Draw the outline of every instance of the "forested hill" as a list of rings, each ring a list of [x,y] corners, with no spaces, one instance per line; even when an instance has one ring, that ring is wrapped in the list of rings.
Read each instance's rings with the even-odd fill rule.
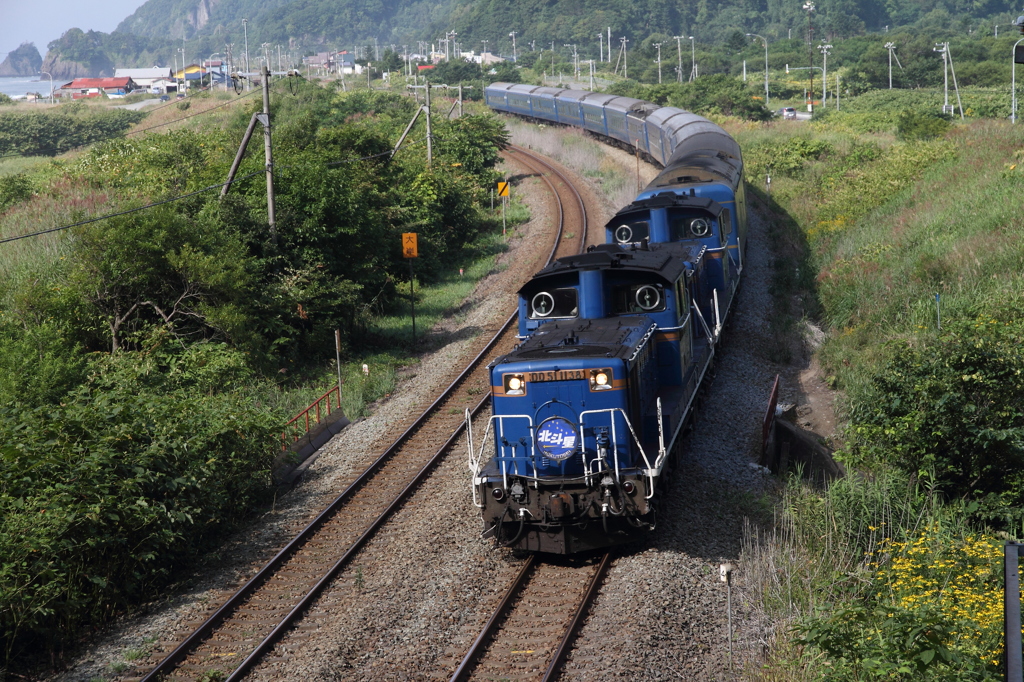
[[[341,48],[374,43],[415,46],[417,40],[435,41],[447,31],[454,30],[465,49],[480,50],[485,39],[491,51],[511,54],[510,30],[516,30],[520,46],[534,42],[536,47],[577,43],[585,56],[597,56],[598,34],[610,27],[616,46],[621,35],[638,42],[652,33],[693,36],[702,43],[722,41],[737,31],[762,33],[772,40],[806,35],[807,15],[799,0],[698,0],[686,3],[667,0],[545,0],[378,0],[149,0],[118,26],[118,31],[146,37],[197,40],[203,43],[199,51],[221,52],[226,42],[243,43],[242,19],[247,18],[249,47],[266,42],[310,49],[320,44]],[[1008,0],[818,0],[814,16],[814,38],[835,39],[929,20],[957,32],[991,32],[994,23],[1007,25],[1016,15]]]
[[[211,48],[219,50],[227,41],[241,45],[244,39],[242,20],[247,18],[249,47],[269,42],[314,48],[319,45],[341,48],[378,40],[387,43],[429,38],[428,25],[445,23],[454,3],[450,0],[432,2],[425,0],[150,0],[119,24],[117,31],[148,37],[170,37],[181,40],[205,39]]]

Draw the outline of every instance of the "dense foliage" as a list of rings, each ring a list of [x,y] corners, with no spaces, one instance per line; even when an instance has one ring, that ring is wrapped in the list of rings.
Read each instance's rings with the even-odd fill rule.
[[[143,112],[123,110],[105,110],[99,111],[79,105],[65,105],[56,111],[24,112],[13,110],[0,114],[0,155],[15,154],[25,156],[52,156],[102,140],[106,140],[121,134],[147,115]]]
[[[334,357],[334,329],[341,329],[345,355],[353,345],[378,346],[365,321],[392,306],[410,273],[400,251],[399,233],[415,230],[421,243],[415,276],[426,283],[441,276],[476,243],[483,222],[481,208],[507,135],[499,121],[481,115],[434,122],[434,165],[426,167],[422,122],[392,159],[392,147],[417,106],[410,98],[378,92],[340,93],[293,80],[276,84],[273,101],[277,219],[275,233],[268,226],[262,146],[250,150],[226,199],[214,191],[87,225],[4,251],[0,287],[0,592],[0,660],[28,664],[27,651],[61,647],[81,631],[151,596],[263,500],[270,486],[268,471],[289,413],[267,398],[276,384]],[[256,102],[237,111],[225,128],[192,129],[104,142],[69,162],[55,163],[40,173],[5,176],[0,182],[0,228],[23,224],[37,230],[42,207],[71,203],[78,218],[177,196],[222,182]]]

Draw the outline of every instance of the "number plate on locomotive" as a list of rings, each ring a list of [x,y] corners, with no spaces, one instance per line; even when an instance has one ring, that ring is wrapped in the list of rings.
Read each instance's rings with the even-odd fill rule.
[[[580,369],[578,370],[564,370],[541,372],[526,372],[526,380],[529,382],[542,382],[557,381],[580,380],[587,379],[586,370]]]

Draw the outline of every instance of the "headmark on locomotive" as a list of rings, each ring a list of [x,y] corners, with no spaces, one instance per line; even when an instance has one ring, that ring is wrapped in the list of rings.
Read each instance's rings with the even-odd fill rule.
[[[641,529],[654,529],[657,483],[675,447],[712,354],[718,334],[706,271],[706,247],[695,243],[600,245],[582,254],[562,258],[540,271],[520,291],[521,326],[544,320],[520,346],[490,365],[493,410],[482,438],[469,437],[474,501],[482,513],[486,535],[503,545],[554,553],[570,553],[631,541]]]

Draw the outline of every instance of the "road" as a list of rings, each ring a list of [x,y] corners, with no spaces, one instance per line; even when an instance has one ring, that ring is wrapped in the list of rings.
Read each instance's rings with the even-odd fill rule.
[[[121,108],[129,110],[138,110],[153,105],[160,104],[160,99],[146,99],[126,105],[120,105],[115,108]]]

